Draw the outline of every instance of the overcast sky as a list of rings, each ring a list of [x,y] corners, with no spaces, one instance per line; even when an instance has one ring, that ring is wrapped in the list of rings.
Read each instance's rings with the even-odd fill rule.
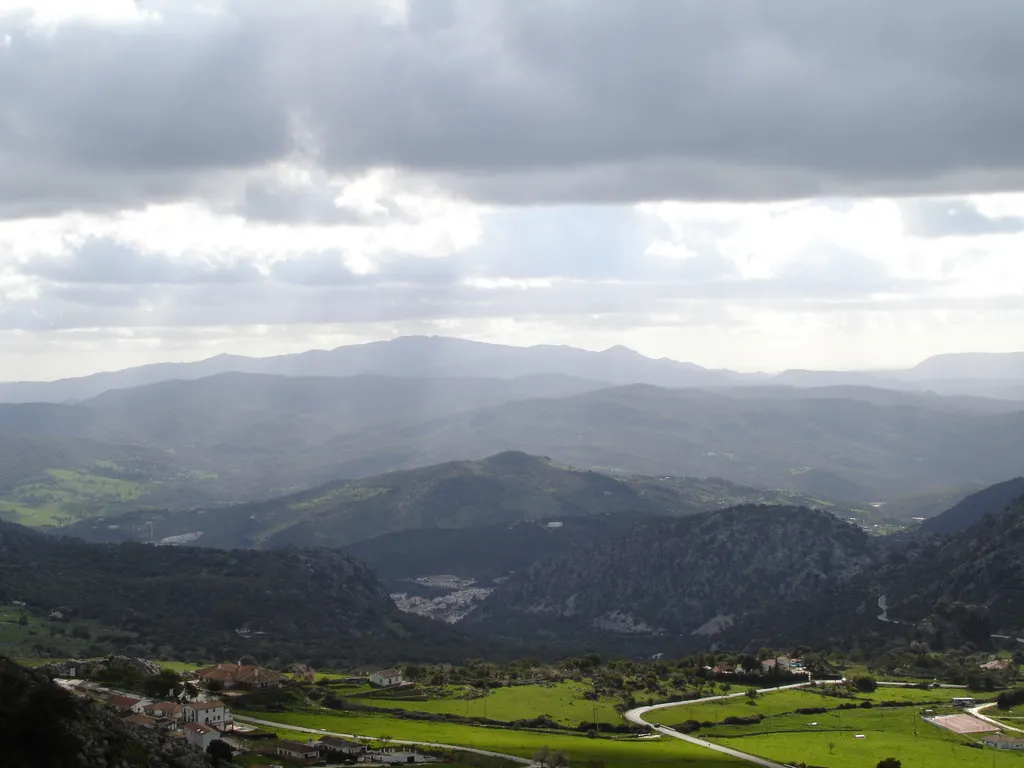
[[[738,370],[901,366],[945,350],[1024,350],[1024,45],[1024,4],[1016,0],[345,0],[0,0],[0,379],[53,378],[162,360],[192,360],[223,352],[262,355],[412,334],[435,333],[516,344],[567,343],[596,350],[621,343],[648,354]]]

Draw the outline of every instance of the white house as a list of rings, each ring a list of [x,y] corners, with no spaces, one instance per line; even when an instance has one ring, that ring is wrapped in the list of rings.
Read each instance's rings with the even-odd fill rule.
[[[316,761],[320,755],[318,749],[314,746],[286,740],[279,740],[276,744],[275,751],[276,755],[298,762],[308,763]]]
[[[381,687],[388,687],[402,684],[403,680],[401,673],[395,669],[384,669],[371,674],[369,678],[371,684]]]
[[[195,722],[187,722],[182,727],[187,743],[200,749],[205,752],[210,743],[220,737],[220,733],[211,727]]]
[[[197,723],[221,730],[226,730],[231,728],[233,724],[233,719],[230,712],[220,700],[211,700],[199,702],[186,702],[182,708],[182,722],[187,723]]]
[[[984,737],[982,740],[983,744],[999,749],[1006,750],[1024,750],[1024,738],[1018,738],[1007,736],[1003,734],[995,734]]]

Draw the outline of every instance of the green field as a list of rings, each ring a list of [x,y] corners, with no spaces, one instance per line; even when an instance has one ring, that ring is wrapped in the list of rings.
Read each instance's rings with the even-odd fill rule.
[[[815,715],[786,715],[774,717],[756,726],[717,726],[702,732],[702,736],[737,749],[781,761],[797,760],[829,768],[857,768],[873,766],[886,757],[896,757],[907,767],[973,766],[988,768],[992,766],[1024,766],[1024,755],[991,749],[977,749],[966,746],[967,739],[932,725],[918,717],[916,707],[836,711]],[[854,738],[861,733],[865,738]]]
[[[565,751],[575,767],[602,764],[607,768],[626,768],[630,766],[705,766],[709,768],[740,768],[744,762],[675,740],[626,738],[618,739],[593,738],[557,733],[542,733],[444,723],[410,721],[391,717],[357,715],[297,713],[273,713],[237,711],[238,714],[279,722],[284,726],[295,726],[374,737],[385,735],[394,738],[450,744],[500,752],[530,758],[541,747]]]
[[[44,479],[22,485],[6,493],[4,499],[0,499],[0,517],[29,526],[62,525],[80,519],[101,514],[118,514],[132,508],[146,490],[145,484],[83,471],[67,469],[47,469]]]
[[[50,621],[30,613],[25,613],[27,624],[23,626],[18,622],[23,610],[12,606],[0,606],[0,654],[17,659],[32,658],[40,663],[46,663],[50,658],[38,658],[43,652],[55,657],[71,657],[82,654],[97,634],[107,630],[94,622],[79,620],[63,622]]]
[[[647,721],[670,725],[692,719],[703,722],[717,722],[727,717],[743,717],[759,714],[767,716],[772,712],[776,713],[793,711],[798,708],[823,707],[835,707],[843,701],[802,689],[797,689],[759,695],[752,704],[745,696],[697,704],[681,704],[652,712],[647,715]]]
[[[702,730],[696,735],[747,752],[782,762],[801,762],[825,768],[856,768],[873,766],[883,758],[891,756],[903,761],[904,768],[947,766],[1024,766],[1024,755],[964,746],[970,739],[952,734],[921,719],[919,710],[929,704],[948,705],[953,695],[970,695],[960,690],[881,687],[871,694],[860,693],[852,699],[827,696],[804,689],[758,695],[753,706],[745,698],[674,707],[650,713],[646,719],[672,726],[689,719],[718,723],[726,717],[740,717],[759,714],[766,718],[759,723],[746,725],[716,725]],[[913,702],[916,706],[837,710],[839,704],[888,701]],[[795,715],[796,708],[828,707],[829,713]],[[995,695],[975,693],[978,699]],[[860,733],[866,738],[853,738]]]
[[[609,698],[591,701],[583,697],[591,687],[575,681],[545,685],[517,686],[497,688],[480,698],[464,699],[459,697],[470,691],[468,687],[453,689],[452,697],[425,701],[413,701],[360,699],[373,706],[390,707],[426,712],[488,718],[508,722],[546,715],[561,724],[575,726],[583,722],[621,723],[622,719],[615,707],[618,700]]]

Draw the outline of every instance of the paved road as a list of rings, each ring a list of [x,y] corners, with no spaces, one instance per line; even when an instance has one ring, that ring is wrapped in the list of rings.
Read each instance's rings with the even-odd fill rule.
[[[789,768],[789,766],[712,742],[690,736],[664,726],[655,726],[643,719],[645,713],[667,708],[738,698],[746,696],[746,691],[732,694],[706,697],[682,702],[672,702],[650,706],[635,708],[624,713],[624,717],[631,722],[651,728],[667,736],[677,739],[749,762],[762,768]],[[757,690],[761,694],[808,687],[810,681],[790,685]],[[817,682],[821,683],[842,683],[846,680]]]
[[[999,728],[1020,733],[1024,733],[1024,729],[1022,729],[1007,725],[994,719],[981,714],[981,710],[995,706],[995,703],[987,703],[968,709],[968,712],[979,719]]]
[[[438,743],[395,739],[391,739],[390,744],[409,746],[421,746],[473,753],[486,756],[500,758],[526,765],[534,765],[533,761],[525,758],[507,754],[461,746]],[[350,739],[368,739],[377,740],[378,736],[340,733],[295,726],[284,723],[234,715],[236,721],[306,733],[314,734],[318,736],[331,736]]]

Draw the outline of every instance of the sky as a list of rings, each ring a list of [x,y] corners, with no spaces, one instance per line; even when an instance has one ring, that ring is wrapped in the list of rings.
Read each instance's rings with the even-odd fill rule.
[[[621,343],[646,354],[741,370],[902,367],[939,352],[1024,350],[1024,99],[1023,3],[1014,0],[862,0],[835,4],[802,0],[442,0],[0,0],[0,380],[49,379],[166,360],[195,360],[223,352],[265,355],[417,334],[437,334],[521,345],[552,342],[598,350]]]

